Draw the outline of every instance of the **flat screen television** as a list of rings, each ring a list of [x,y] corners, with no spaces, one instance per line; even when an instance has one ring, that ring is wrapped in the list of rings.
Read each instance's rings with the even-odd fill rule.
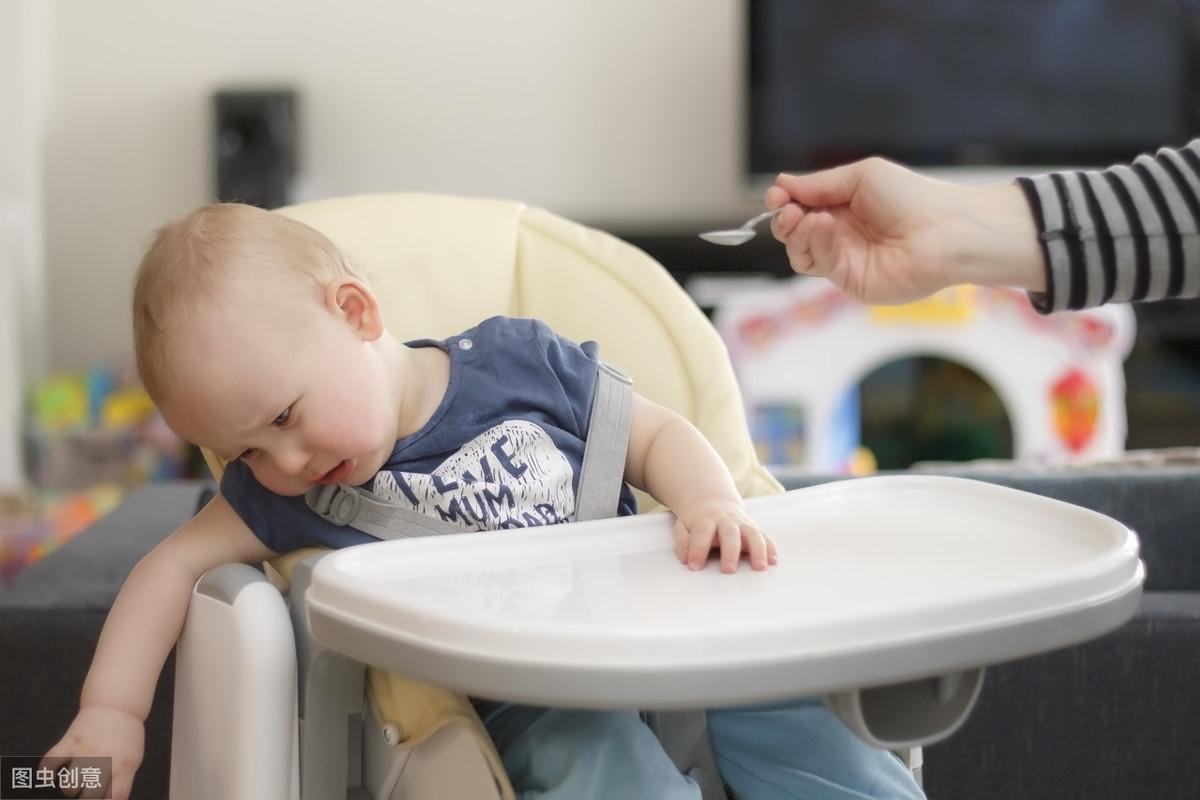
[[[1183,145],[1197,133],[1197,0],[748,0],[748,171],[753,175],[822,167],[880,154],[913,166],[1098,166],[1128,159],[1162,145]]]

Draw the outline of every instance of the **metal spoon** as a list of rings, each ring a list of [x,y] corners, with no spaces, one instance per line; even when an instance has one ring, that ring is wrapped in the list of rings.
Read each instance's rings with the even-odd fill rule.
[[[699,234],[700,238],[713,244],[733,246],[740,245],[752,239],[756,234],[756,226],[779,213],[780,209],[764,212],[748,220],[738,228],[705,232]]]

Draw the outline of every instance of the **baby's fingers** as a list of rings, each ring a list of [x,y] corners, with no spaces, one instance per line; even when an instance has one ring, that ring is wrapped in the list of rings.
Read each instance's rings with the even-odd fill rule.
[[[703,519],[693,524],[688,530],[688,542],[685,562],[690,569],[695,570],[703,569],[713,547],[714,540],[717,535],[717,523],[711,519]]]
[[[72,798],[84,796],[103,796],[101,795],[80,795],[83,788],[78,782],[69,781],[64,778],[56,781],[56,784],[59,784],[57,791],[63,795]]]
[[[60,739],[59,743],[50,748],[36,767],[41,770],[48,770],[56,775],[61,768],[70,768],[78,753],[84,752],[83,742],[76,739],[69,733]],[[68,798],[78,795],[81,787],[77,786],[59,787],[59,792]],[[97,798],[103,798],[108,795],[96,794]]]
[[[112,792],[111,796],[112,800],[128,800],[131,794],[133,778],[133,773],[128,771],[122,771],[113,775],[111,781]],[[105,797],[105,795],[98,795],[98,797]]]
[[[38,765],[40,770],[47,770],[56,774],[60,768],[70,766],[79,750],[75,742],[69,734],[63,738],[44,755]],[[67,796],[73,796],[79,789],[62,788],[61,793]]]
[[[687,560],[688,548],[690,540],[690,533],[687,527],[682,520],[677,518],[673,527],[673,533],[676,555],[681,564],[687,565]]]
[[[725,573],[736,573],[742,550],[742,534],[740,526],[736,521],[728,519],[722,519],[717,526],[720,549],[721,571]]]
[[[100,798],[116,798],[116,800],[127,800],[128,791],[125,796],[121,796],[108,792],[112,783],[112,775],[105,775],[100,782],[93,786],[83,789],[78,796],[81,800],[90,800]]]
[[[65,741],[61,741],[48,751],[39,763],[39,769],[57,771],[60,767],[69,764],[72,757]]]
[[[744,525],[742,531],[745,551],[747,552],[751,566],[754,570],[765,570],[769,566],[778,563],[778,552],[774,541],[767,535],[753,525]]]

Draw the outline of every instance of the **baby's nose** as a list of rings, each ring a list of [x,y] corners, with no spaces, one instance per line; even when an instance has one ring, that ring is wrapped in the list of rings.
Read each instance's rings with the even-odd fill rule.
[[[307,476],[310,456],[306,449],[298,446],[291,446],[283,449],[277,456],[277,466],[282,473],[290,477]]]

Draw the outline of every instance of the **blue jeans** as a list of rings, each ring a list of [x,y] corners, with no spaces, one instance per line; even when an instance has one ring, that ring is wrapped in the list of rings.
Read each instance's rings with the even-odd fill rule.
[[[772,705],[707,711],[708,732],[722,777],[738,800],[924,800],[925,796],[902,761],[892,753],[870,747],[849,731],[820,701],[811,699]],[[485,703],[479,708],[519,797],[549,800],[619,799],[624,800],[700,800],[699,786],[678,771],[636,711],[587,711]]]

